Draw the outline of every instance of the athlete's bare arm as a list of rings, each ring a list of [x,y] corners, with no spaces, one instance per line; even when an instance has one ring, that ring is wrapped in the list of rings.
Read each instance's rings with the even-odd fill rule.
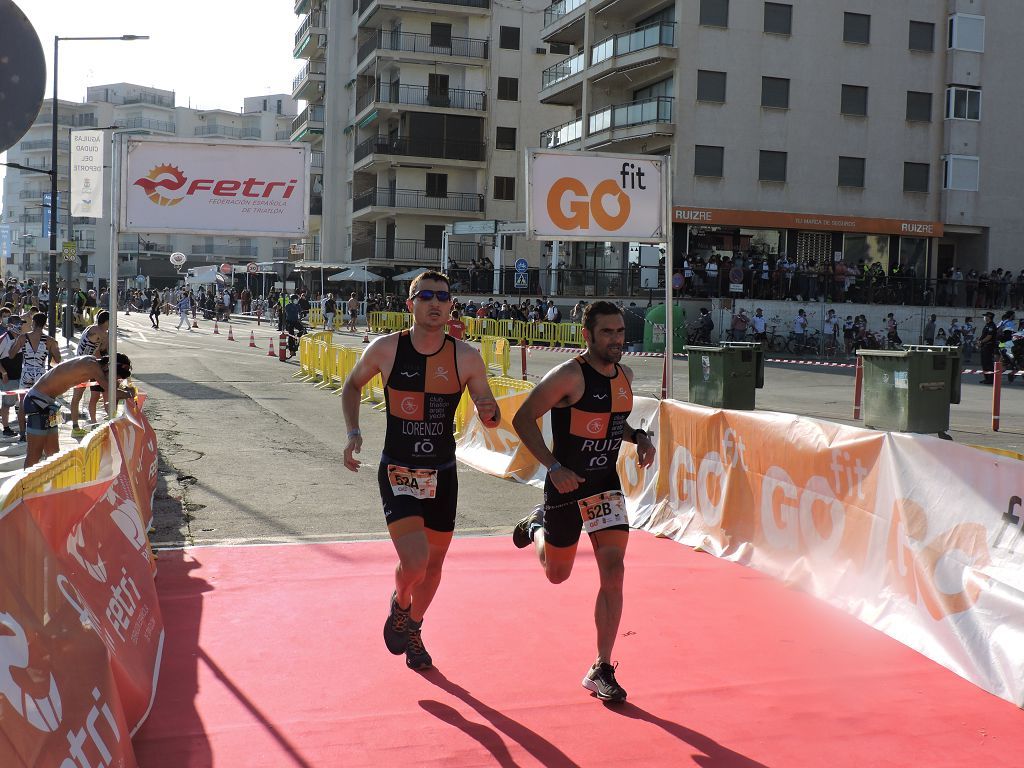
[[[362,388],[379,373],[386,382],[395,358],[399,334],[395,333],[375,339],[366,348],[345,382],[342,392],[342,407],[347,433],[359,429],[359,414]],[[358,471],[359,461],[352,455],[360,453],[362,444],[361,434],[348,438],[344,454],[344,465],[352,472]]]
[[[47,342],[47,346],[50,357],[54,364],[59,364],[61,361],[61,356],[59,346],[55,340],[48,337]]]
[[[489,385],[487,378],[487,371],[480,354],[476,349],[461,341],[456,341],[457,362],[460,376],[467,389],[482,423],[489,428],[495,428],[501,423],[500,410]]]
[[[627,421],[625,425],[622,439],[627,442],[634,442],[637,446],[638,460],[641,467],[648,467],[652,465],[654,461],[656,450],[650,437],[646,432],[642,432],[637,436],[636,431]],[[633,373],[630,368],[620,363],[619,365],[625,374],[631,386],[633,382]]]
[[[579,364],[571,360],[551,370],[529,394],[513,419],[513,426],[526,448],[546,467],[550,467],[558,462],[545,443],[537,421],[556,406],[566,407],[578,401],[585,389],[585,383]],[[569,493],[577,489],[585,480],[570,469],[559,466],[556,470],[548,472],[550,479],[560,493]]]

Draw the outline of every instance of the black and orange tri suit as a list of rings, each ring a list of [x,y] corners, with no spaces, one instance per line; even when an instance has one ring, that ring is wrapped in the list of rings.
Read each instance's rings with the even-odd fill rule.
[[[570,406],[556,407],[551,410],[551,425],[553,437],[552,454],[559,463],[586,480],[577,489],[567,494],[560,493],[548,478],[545,482],[544,497],[544,521],[545,541],[553,546],[566,547],[576,543],[584,526],[590,534],[602,530],[629,530],[620,481],[616,468],[618,454],[627,420],[632,409],[633,397],[630,384],[622,367],[616,363],[614,375],[609,377],[599,372],[581,355],[573,359],[581,368],[585,383],[583,395]]]
[[[446,334],[440,349],[430,354],[421,354],[414,348],[409,330],[399,334],[394,364],[384,388],[387,424],[384,447],[378,472],[378,480],[387,524],[412,516],[422,517],[426,528],[442,532],[454,531],[458,487],[455,459],[454,416],[464,389],[457,368],[455,340]]]

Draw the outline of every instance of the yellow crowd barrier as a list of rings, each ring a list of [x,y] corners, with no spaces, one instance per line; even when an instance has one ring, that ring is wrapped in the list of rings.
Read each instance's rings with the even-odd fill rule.
[[[508,373],[510,366],[510,346],[508,338],[492,336],[484,336],[481,341],[481,355],[485,364],[490,372],[504,376]]]
[[[532,382],[519,380],[502,376],[488,378],[488,382],[495,397],[498,398],[518,392],[529,391],[535,386]],[[455,413],[455,436],[458,437],[464,430],[474,406],[468,392],[464,391]],[[509,418],[509,413],[504,416]]]
[[[371,332],[378,333],[384,333],[397,331],[411,327],[412,321],[411,315],[407,313],[397,312],[372,312],[367,314],[367,322]]]

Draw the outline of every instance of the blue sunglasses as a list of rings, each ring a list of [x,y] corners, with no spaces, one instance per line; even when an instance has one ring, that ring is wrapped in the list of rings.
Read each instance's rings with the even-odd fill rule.
[[[424,301],[429,301],[435,298],[442,303],[450,301],[453,295],[448,291],[441,290],[437,291],[429,289],[423,289],[414,293],[410,298],[415,299],[420,299]]]

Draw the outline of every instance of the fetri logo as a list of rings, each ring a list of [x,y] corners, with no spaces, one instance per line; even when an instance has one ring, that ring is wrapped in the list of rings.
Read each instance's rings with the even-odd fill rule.
[[[180,169],[168,164],[161,164],[153,168],[144,176],[134,181],[133,185],[141,187],[148,198],[155,204],[162,206],[175,206],[187,197],[206,191],[217,197],[270,198],[290,199],[299,180],[293,179],[286,181],[261,180],[251,177],[244,180],[199,178],[190,181]]]
[[[614,232],[622,228],[628,220],[631,212],[631,199],[627,190],[647,190],[644,180],[646,173],[632,162],[623,162],[618,179],[611,178],[600,181],[591,192],[582,181],[573,177],[563,177],[555,181],[549,190],[546,201],[548,214],[553,224],[563,230],[588,229],[592,218],[595,224],[607,232]],[[611,212],[607,201],[610,197],[615,201]],[[572,195],[566,204],[567,195]]]

